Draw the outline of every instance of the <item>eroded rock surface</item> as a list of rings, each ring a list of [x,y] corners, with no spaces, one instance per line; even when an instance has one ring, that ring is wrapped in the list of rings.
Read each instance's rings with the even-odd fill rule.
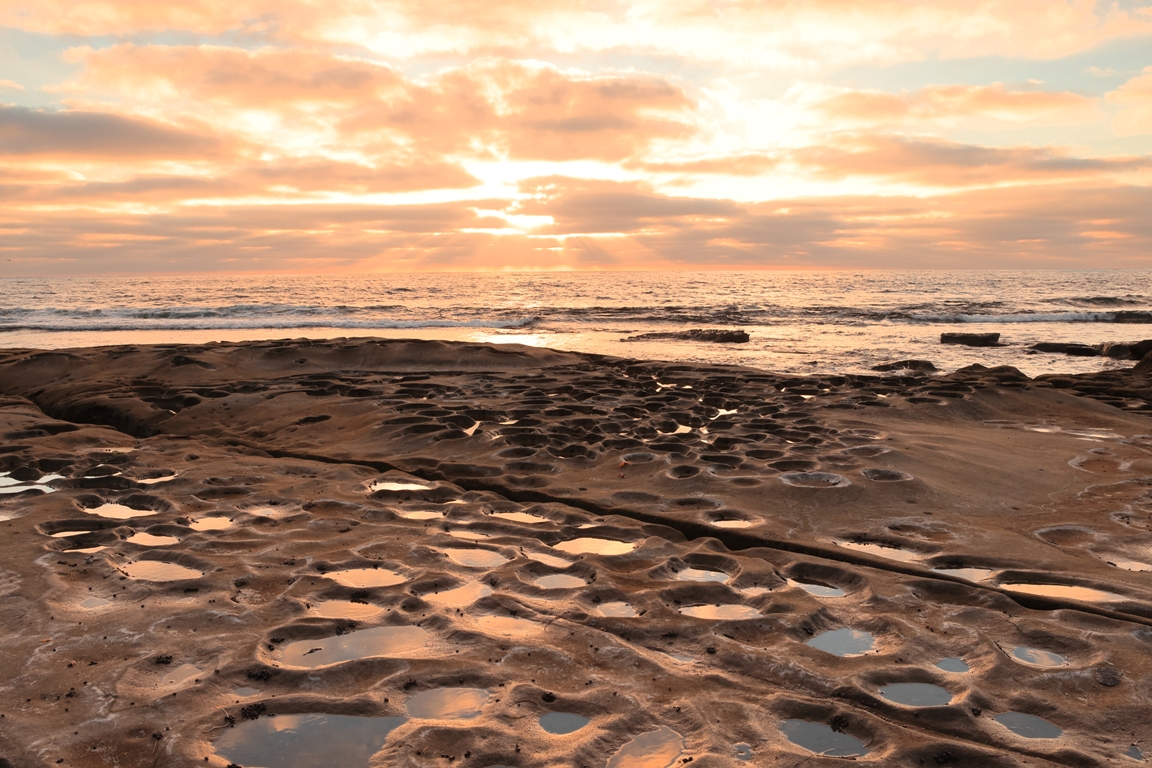
[[[225,766],[253,753],[377,766],[624,765],[641,746],[673,764],[824,765],[820,738],[875,765],[1114,766],[1144,737],[1152,701],[1152,381],[1132,371],[1030,380],[1014,369],[974,367],[946,376],[781,376],[749,369],[663,364],[509,347],[422,342],[334,341],[0,352],[0,493],[0,584],[6,651],[0,658],[0,756],[15,765]],[[568,713],[583,725],[562,735],[539,725],[549,713]],[[894,701],[905,691],[931,691],[929,704]],[[1025,737],[1004,724],[1020,723],[1056,737]],[[829,638],[856,642],[841,655]]]

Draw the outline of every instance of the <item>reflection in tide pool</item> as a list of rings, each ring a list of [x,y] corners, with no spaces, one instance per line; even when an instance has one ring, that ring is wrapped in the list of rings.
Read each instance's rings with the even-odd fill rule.
[[[523,512],[499,512],[491,514],[491,516],[507,520],[529,524],[535,524],[548,522],[547,518]]]
[[[541,625],[529,620],[512,617],[487,615],[477,617],[476,621],[482,630],[496,634],[508,636],[520,636],[540,629]]]
[[[849,657],[863,654],[873,649],[874,643],[874,636],[868,632],[846,628],[837,630],[827,631],[807,641],[808,646],[842,657]]]
[[[959,657],[947,657],[936,663],[935,666],[944,671],[955,673],[966,673],[970,670],[970,666]]]
[[[1113,601],[1120,601],[1128,599],[1121,595],[1088,587],[1048,584],[1018,583],[1008,583],[1000,585],[1005,589],[1015,592],[1032,595],[1062,598],[1088,602]]]
[[[1121,569],[1136,572],[1145,572],[1152,571],[1152,564],[1116,557],[1111,557],[1106,560],[1109,564]]]
[[[405,705],[411,717],[425,719],[470,719],[478,716],[482,707],[490,696],[488,690],[472,688],[440,688],[422,692],[410,698]]]
[[[637,616],[636,610],[626,602],[620,601],[611,601],[602,603],[596,609],[602,616],[611,617],[633,617]]]
[[[556,735],[563,735],[572,733],[583,728],[590,722],[590,718],[573,713],[561,712],[549,712],[539,717],[539,724],[546,732]]]
[[[384,745],[389,733],[405,722],[403,717],[361,717],[318,714],[282,715],[242,722],[224,732],[215,742],[215,750],[226,759],[239,765],[272,768],[367,768],[370,760]]]
[[[941,706],[950,703],[953,697],[949,691],[939,686],[925,683],[895,683],[883,687],[879,689],[882,696],[890,701],[907,706],[916,707]]]
[[[836,757],[866,756],[869,751],[862,741],[849,734],[836,731],[827,725],[796,719],[788,719],[782,724],[781,730],[789,741],[817,754]]]
[[[850,542],[836,542],[839,546],[884,558],[901,562],[916,562],[919,558],[919,554],[898,548],[872,543]]]
[[[174,473],[172,474],[148,478],[135,478],[134,481],[139,484],[150,485],[166,482],[173,480],[178,476]]]
[[[724,620],[738,620],[754,618],[760,616],[760,612],[751,607],[738,604],[724,604],[722,605],[701,605],[684,607],[679,610],[681,614],[703,619]]]
[[[496,552],[480,549],[457,549],[449,548],[444,551],[450,559],[463,566],[475,568],[490,568],[504,564],[509,559]]]
[[[286,665],[301,668],[314,668],[357,659],[398,654],[422,648],[427,641],[428,632],[416,626],[386,626],[366,629],[326,638],[295,641],[284,646],[282,650],[283,661]]]
[[[200,571],[173,563],[150,560],[131,563],[120,566],[120,569],[133,578],[143,580],[161,582],[198,578],[203,575]]]
[[[606,768],[668,768],[683,751],[684,742],[681,735],[665,726],[661,726],[658,730],[642,734],[623,745],[607,762]]]
[[[973,582],[978,582],[986,579],[994,572],[990,569],[967,567],[969,568],[960,567],[962,568],[944,568],[934,569],[934,572],[949,575]]]
[[[471,582],[455,588],[441,592],[423,595],[423,599],[433,602],[447,605],[460,606],[470,605],[478,599],[492,594],[492,590],[488,585],[477,582]]]
[[[1032,647],[1022,646],[1018,646],[1013,649],[1012,654],[1015,658],[1028,664],[1045,667],[1063,666],[1067,660],[1062,656],[1056,653]]]
[[[396,492],[429,490],[431,486],[419,483],[411,482],[377,481],[370,484],[370,491],[387,491]]]
[[[142,546],[166,546],[179,543],[179,538],[172,536],[154,535],[143,532],[137,532],[125,541]]]
[[[738,529],[751,527],[754,524],[750,521],[741,519],[723,519],[712,521],[712,525],[717,527]]]
[[[491,538],[490,534],[487,534],[475,531],[456,529],[447,532],[449,536],[456,538],[476,541]]]
[[[706,582],[726,582],[730,576],[724,572],[693,568],[688,568],[681,571],[677,574],[677,578],[683,581]]]
[[[636,547],[635,543],[591,537],[583,537],[557,543],[553,548],[572,554],[621,555],[632,551]]]
[[[233,524],[229,518],[220,516],[213,516],[199,519],[191,523],[189,527],[197,531],[201,531],[222,530],[230,527]]]
[[[816,596],[825,597],[839,597],[844,595],[845,591],[841,588],[814,581],[788,580],[790,584],[797,586],[809,593]]]
[[[343,585],[354,588],[363,588],[389,586],[401,583],[407,580],[404,576],[385,568],[361,568],[329,572],[323,574],[328,578],[332,579]]]
[[[530,559],[557,568],[566,568],[571,564],[570,561],[564,559],[550,554],[533,552],[524,552],[523,554]]]
[[[147,516],[151,516],[157,514],[152,510],[142,510],[134,509],[124,505],[112,503],[107,503],[97,507],[84,509],[86,513],[112,519],[130,519]]]
[[[351,619],[362,620],[376,616],[384,610],[380,607],[372,604],[352,601],[338,600],[330,600],[311,605],[310,611],[314,615],[322,618]]]
[[[430,510],[424,510],[402,511],[397,510],[397,514],[406,519],[413,520],[424,520],[439,519],[444,517],[444,513]]]
[[[1062,730],[1057,726],[1041,718],[1024,713],[1016,712],[1007,712],[993,717],[993,719],[1013,732],[1023,737],[1033,739],[1054,739],[1062,736]]]
[[[585,581],[578,577],[565,574],[554,574],[541,577],[535,580],[535,584],[540,587],[546,589],[572,588],[586,585]]]

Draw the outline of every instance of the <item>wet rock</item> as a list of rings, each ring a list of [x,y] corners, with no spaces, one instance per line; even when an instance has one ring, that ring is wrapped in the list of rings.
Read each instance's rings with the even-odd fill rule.
[[[940,338],[941,344],[953,344],[977,347],[987,347],[1000,346],[999,339],[1001,334],[997,333],[957,333],[942,333]]]
[[[1128,344],[1116,342],[1105,342],[1096,346],[1097,353],[1101,356],[1113,359],[1132,359],[1131,346]]]
[[[1142,341],[1128,344],[1130,352],[1131,359],[1137,360],[1141,359],[1152,351],[1152,339],[1147,339]]]
[[[1100,354],[1097,348],[1085,344],[1077,343],[1047,342],[1043,342],[1032,345],[1031,349],[1038,352],[1053,353],[1061,353],[1073,356],[1081,356],[1085,357],[1096,356]]]
[[[626,338],[621,341],[674,340],[681,340],[720,343],[746,343],[751,339],[747,331],[739,330],[711,329],[692,329],[687,331],[665,332],[654,332],[635,335]]]
[[[1152,350],[1149,353],[1145,354],[1139,363],[1132,369],[1133,373],[1143,375],[1152,375]]]
[[[938,370],[934,364],[926,360],[911,359],[892,362],[882,363],[874,366],[870,369],[877,371],[884,372],[899,370],[908,370],[922,372],[934,372]]]
[[[1107,667],[1100,667],[1095,670],[1095,678],[1098,683],[1107,687],[1114,687],[1120,684],[1122,680],[1122,674],[1113,668]]]

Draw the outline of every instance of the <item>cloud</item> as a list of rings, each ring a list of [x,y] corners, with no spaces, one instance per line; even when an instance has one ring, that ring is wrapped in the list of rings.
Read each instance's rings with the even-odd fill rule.
[[[1130,136],[1146,134],[1152,134],[1152,67],[1146,67],[1143,74],[1129,80],[1114,91],[1109,92],[1106,96],[1107,101],[1123,107],[1113,120],[1113,131],[1120,136]]]
[[[79,111],[56,112],[0,105],[0,155],[22,156],[86,157],[110,159],[139,158],[201,158],[219,153],[223,144],[215,137],[190,132],[143,120],[111,114]]]
[[[829,143],[800,148],[789,152],[789,158],[801,172],[819,178],[878,177],[935,188],[957,188],[976,185],[1005,185],[1028,181],[1086,178],[1106,178],[1112,175],[1135,173],[1152,169],[1152,159],[1144,157],[1080,158],[1054,148],[1013,147],[1004,148],[965,144],[927,137],[847,134],[831,137]]]
[[[899,0],[813,0],[803,3],[746,0],[634,3],[581,0],[560,4],[529,0],[494,0],[486,2],[403,0],[381,3],[370,0],[188,0],[178,3],[159,3],[152,0],[11,0],[0,7],[0,25],[50,34],[111,35],[172,31],[201,35],[240,34],[275,43],[359,47],[387,57],[557,51],[568,53],[627,50],[704,61],[742,61],[752,70],[766,65],[785,66],[798,70],[921,59],[933,54],[945,58],[999,55],[1010,49],[1017,56],[1049,59],[1089,50],[1106,42],[1152,32],[1152,13],[1094,0],[986,0],[976,4],[954,0],[914,4]]]
[[[5,79],[0,79],[0,90],[6,90],[25,91],[25,87],[22,85],[11,80]]]
[[[488,157],[494,153],[518,159],[623,159],[643,150],[656,140],[686,137],[694,131],[691,99],[668,79],[642,73],[596,74],[567,70],[539,62],[484,59],[419,80],[409,79],[389,66],[301,50],[247,50],[204,46],[139,46],[124,44],[103,49],[77,48],[69,54],[84,70],[58,90],[91,100],[101,95],[109,109],[127,108],[209,120],[255,143],[274,143],[297,154],[320,147],[332,152],[354,150],[368,157],[421,159],[429,152]]]
[[[798,101],[824,119],[867,125],[909,124],[922,126],[930,123],[951,124],[976,121],[1011,123],[1062,123],[1090,119],[1095,116],[1098,99],[1074,93],[1033,90],[1009,90],[1002,82],[989,85],[932,85],[913,91],[894,93],[876,90],[858,90],[817,86],[797,87],[792,90]]]
[[[1048,267],[1145,266],[1152,243],[1152,189],[1116,184],[1039,184],[1024,189],[987,189],[926,198],[856,195],[749,203],[662,194],[643,185],[546,176],[526,184],[532,201],[480,199],[441,204],[392,206],[341,204],[186,206],[147,215],[0,206],[0,230],[4,230],[5,274],[84,274],[143,271],[286,270],[290,271],[484,269],[498,266],[624,268],[831,266],[850,267]],[[518,214],[551,216],[555,224],[522,234],[507,234],[506,221],[484,212],[514,209]]]

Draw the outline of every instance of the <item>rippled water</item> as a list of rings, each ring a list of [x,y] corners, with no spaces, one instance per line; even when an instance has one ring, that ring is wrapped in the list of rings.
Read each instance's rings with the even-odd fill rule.
[[[273,768],[324,768],[335,765],[345,768],[367,768],[371,757],[383,747],[389,733],[405,722],[403,717],[361,717],[321,714],[281,715],[274,717],[242,722],[224,731],[215,743],[216,750],[228,760],[240,765]]]
[[[418,693],[407,701],[406,706],[409,715],[416,718],[437,719],[469,719],[479,716],[481,707],[488,701],[490,693],[484,689],[468,688],[439,688]]]
[[[1028,345],[1043,341],[1096,343],[1147,338],[1152,314],[1152,271],[842,271],[617,273],[606,279],[602,274],[468,274],[4,279],[0,283],[0,346],[52,348],[106,344],[365,335],[522,343],[603,354],[750,365],[781,371],[808,372],[813,360],[824,370],[864,370],[879,361],[926,358],[949,370],[976,362],[1016,365],[1027,373],[1098,370],[1125,364],[1107,359],[1025,354]],[[724,345],[665,340],[622,342],[631,334],[692,328],[743,328],[752,336],[749,343]],[[949,331],[999,331],[1008,347],[980,349],[938,343],[940,333]]]
[[[809,646],[842,657],[861,655],[873,649],[875,640],[873,635],[869,632],[847,628],[828,631],[814,637],[807,642]]]
[[[400,654],[421,648],[427,641],[428,633],[417,626],[390,626],[369,628],[331,637],[296,641],[286,644],[281,651],[283,662],[288,666],[304,668],[314,668],[362,658]]]

